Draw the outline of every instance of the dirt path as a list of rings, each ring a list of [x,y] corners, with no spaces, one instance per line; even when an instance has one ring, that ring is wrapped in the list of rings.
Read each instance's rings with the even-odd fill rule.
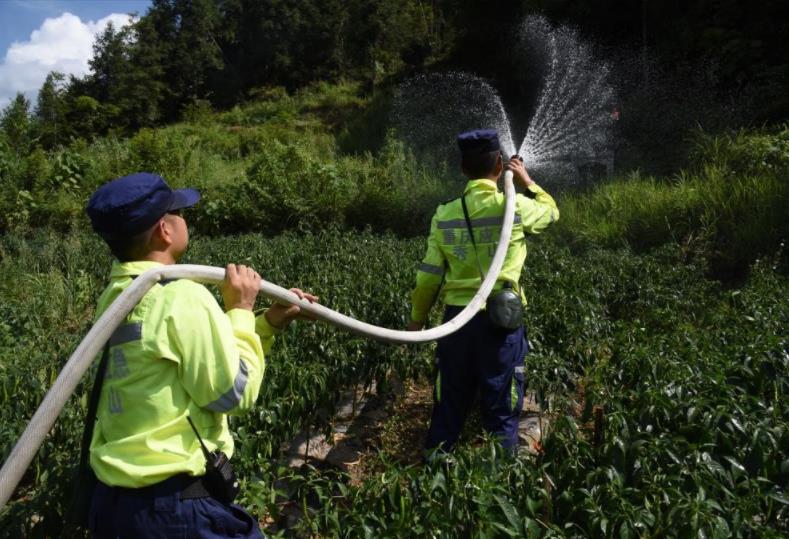
[[[346,393],[335,416],[331,439],[327,441],[322,434],[301,432],[286,450],[289,467],[299,467],[306,463],[327,465],[349,472],[352,484],[358,482],[377,471],[377,464],[382,458],[405,465],[420,463],[422,456],[422,450],[430,420],[433,399],[431,383],[425,380],[392,381],[384,394],[376,394],[374,387]],[[525,396],[520,422],[520,433],[521,450],[528,453],[539,451],[539,444],[547,422],[531,392]],[[461,443],[475,443],[481,430],[478,413],[473,412],[461,437]]]
[[[420,464],[423,456],[423,446],[430,420],[433,400],[432,383],[426,380],[394,381],[388,383],[386,392],[378,394],[374,387],[346,392],[341,399],[333,422],[331,438],[327,440],[323,434],[302,432],[283,450],[288,466],[298,469],[307,464],[319,469],[340,470],[348,474],[350,486],[359,485],[366,479],[374,476],[385,468],[384,462],[394,462],[404,466]],[[534,454],[540,450],[540,441],[548,423],[531,392],[525,396],[520,422],[520,449],[522,454]],[[280,529],[293,527],[303,517],[301,505],[288,500],[282,499],[283,517],[277,524],[271,521],[260,522],[264,530],[273,533]],[[475,411],[470,416],[459,443],[478,444],[482,441],[479,414]]]

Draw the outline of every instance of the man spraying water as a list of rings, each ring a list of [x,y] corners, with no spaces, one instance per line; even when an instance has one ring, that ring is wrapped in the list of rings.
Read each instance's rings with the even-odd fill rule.
[[[439,340],[436,355],[437,372],[431,423],[426,442],[426,449],[439,447],[448,451],[456,442],[475,397],[479,391],[483,428],[501,440],[503,447],[513,450],[518,446],[518,419],[523,400],[524,360],[528,345],[523,325],[522,304],[525,299],[518,283],[527,252],[525,238],[527,234],[538,234],[559,218],[559,211],[554,200],[531,179],[520,159],[513,157],[504,165],[497,131],[485,129],[466,132],[458,136],[463,174],[469,179],[461,197],[439,206],[433,217],[427,243],[427,252],[417,273],[409,330],[417,331],[423,328],[435,299],[440,296],[445,306],[444,321],[453,318],[473,297],[490,265],[503,220],[505,196],[497,190],[497,181],[505,168],[513,173],[515,181],[526,193],[517,195],[513,230],[503,266],[485,309],[480,310],[469,323],[452,335]]]

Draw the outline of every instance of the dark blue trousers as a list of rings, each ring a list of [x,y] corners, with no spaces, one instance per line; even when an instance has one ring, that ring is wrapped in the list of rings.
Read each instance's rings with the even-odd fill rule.
[[[523,326],[514,330],[504,330],[490,326],[486,311],[480,311],[471,321],[458,331],[439,341],[436,354],[437,372],[434,394],[434,404],[431,423],[426,442],[427,450],[439,446],[447,450],[451,449],[457,440],[476,395],[479,394],[482,423],[485,430],[498,437],[505,448],[514,449],[518,446],[518,431],[519,415],[523,402],[524,376],[524,359],[529,350]],[[447,306],[443,321],[453,318],[463,307]]]
[[[101,539],[131,538],[160,539],[205,539],[232,538],[259,539],[263,537],[256,520],[237,505],[227,505],[211,497],[179,500],[180,480],[175,477],[142,490],[111,487],[99,482],[93,495],[89,519],[90,527],[93,537]]]

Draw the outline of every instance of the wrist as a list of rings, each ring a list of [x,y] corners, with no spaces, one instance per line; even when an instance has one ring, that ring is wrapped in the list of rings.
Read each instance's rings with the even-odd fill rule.
[[[518,175],[514,178],[518,181],[516,182],[519,187],[526,188],[531,184],[530,179],[527,178],[519,175]]]
[[[254,303],[242,302],[237,302],[232,304],[225,304],[225,311],[228,312],[235,309],[239,309],[244,310],[253,311],[254,307]]]
[[[271,309],[264,311],[263,316],[270,326],[275,330],[280,331],[284,329],[285,327],[281,320],[272,320],[271,313]]]

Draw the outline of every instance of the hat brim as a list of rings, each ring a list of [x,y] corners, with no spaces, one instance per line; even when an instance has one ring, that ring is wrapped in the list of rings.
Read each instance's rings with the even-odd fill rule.
[[[173,198],[168,211],[177,210],[192,207],[198,203],[201,197],[200,193],[194,189],[178,189],[173,191]]]

